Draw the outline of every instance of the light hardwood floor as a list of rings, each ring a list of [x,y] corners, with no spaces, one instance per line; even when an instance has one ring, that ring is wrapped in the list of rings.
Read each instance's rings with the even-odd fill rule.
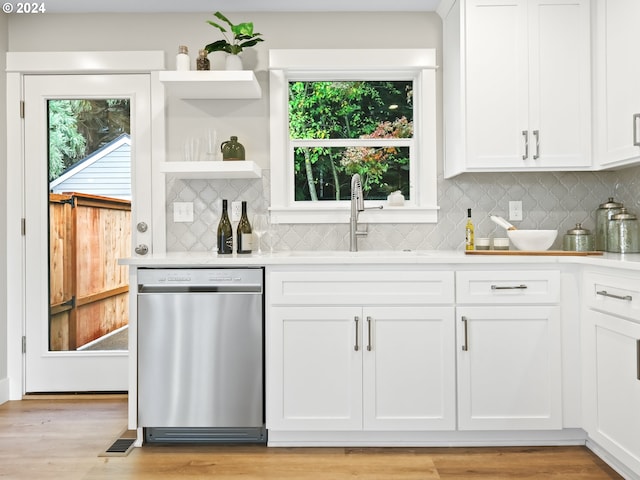
[[[75,480],[151,479],[158,480],[214,478],[218,480],[244,479],[267,480],[327,479],[390,480],[464,480],[538,479],[591,480],[622,478],[584,447],[452,448],[272,448],[253,446],[169,445],[150,445],[134,449],[127,457],[99,457],[126,427],[126,398],[122,396],[77,397],[71,398],[41,398],[0,404],[0,479],[56,479]]]

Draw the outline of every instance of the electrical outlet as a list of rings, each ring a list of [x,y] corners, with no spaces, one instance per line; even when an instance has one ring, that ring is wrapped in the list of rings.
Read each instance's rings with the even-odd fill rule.
[[[231,221],[239,221],[241,217],[242,209],[242,202],[240,201],[233,201],[231,205]]]
[[[173,202],[173,219],[175,223],[184,222],[194,222],[194,211],[192,202]]]
[[[523,221],[522,201],[509,201],[509,221]]]

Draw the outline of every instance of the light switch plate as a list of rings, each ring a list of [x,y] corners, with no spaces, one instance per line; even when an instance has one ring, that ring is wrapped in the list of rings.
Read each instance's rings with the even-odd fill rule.
[[[509,201],[509,221],[523,221],[522,203],[521,201]]]
[[[173,202],[173,219],[175,223],[186,222],[194,222],[194,211],[192,202]]]

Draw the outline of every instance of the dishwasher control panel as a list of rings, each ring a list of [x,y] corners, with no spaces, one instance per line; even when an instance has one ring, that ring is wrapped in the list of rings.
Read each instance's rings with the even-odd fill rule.
[[[263,268],[244,268],[240,269],[210,268],[188,269],[177,268],[173,269],[164,268],[158,269],[146,268],[138,270],[138,284],[146,286],[196,285],[203,286],[237,286],[258,285],[262,286],[263,280]]]

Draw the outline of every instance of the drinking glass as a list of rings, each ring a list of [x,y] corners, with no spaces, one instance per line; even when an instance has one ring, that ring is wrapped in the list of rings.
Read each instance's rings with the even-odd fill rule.
[[[253,222],[252,226],[253,232],[256,236],[258,240],[258,250],[257,254],[262,255],[261,245],[261,241],[262,237],[269,229],[269,216],[265,213],[258,213],[254,215]]]
[[[206,160],[211,161],[218,160],[217,155],[218,150],[219,152],[219,146],[217,142],[217,133],[215,129],[207,129],[205,132],[204,139],[206,155]]]
[[[190,162],[199,161],[202,159],[202,155],[204,144],[203,139],[196,136],[192,136],[185,139],[184,146],[184,160]]]

